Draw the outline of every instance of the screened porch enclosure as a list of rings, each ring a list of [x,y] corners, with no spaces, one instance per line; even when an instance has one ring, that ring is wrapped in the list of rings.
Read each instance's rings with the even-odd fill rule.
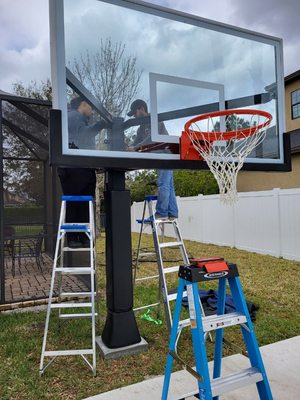
[[[52,256],[56,230],[59,187],[55,168],[49,166],[48,112],[51,107],[51,101],[16,96],[0,91],[0,174],[1,186],[0,207],[1,211],[0,234],[1,253],[0,266],[0,304],[20,302],[44,298],[48,295],[52,266]]]

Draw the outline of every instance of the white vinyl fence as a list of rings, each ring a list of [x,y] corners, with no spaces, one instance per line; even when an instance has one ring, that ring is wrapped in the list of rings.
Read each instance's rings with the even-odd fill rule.
[[[300,189],[275,189],[268,191],[240,193],[238,202],[233,206],[225,206],[220,203],[219,195],[199,196],[183,198],[177,198],[179,210],[179,224],[183,238],[200,242],[232,247],[258,253],[271,255],[293,260],[300,260]],[[131,210],[132,232],[139,232],[141,226],[135,220],[142,217],[143,203],[133,203]],[[172,236],[172,232],[167,229],[165,234]]]

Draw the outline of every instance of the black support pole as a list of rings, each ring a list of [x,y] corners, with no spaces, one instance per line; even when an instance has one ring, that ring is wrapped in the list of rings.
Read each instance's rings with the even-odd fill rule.
[[[0,98],[0,189],[0,208],[1,212],[0,225],[0,304],[5,304],[5,278],[4,257],[4,205],[3,172],[3,143],[2,120],[2,102]]]
[[[139,343],[141,339],[136,322],[133,310],[132,258],[131,251],[131,230],[130,207],[130,195],[129,191],[125,190],[125,171],[108,170],[106,173],[106,180],[104,197],[106,213],[106,270],[107,286],[106,290],[107,294],[107,316],[105,326],[102,335],[102,340],[105,345],[110,348],[117,348],[131,345]]]
[[[125,151],[125,145],[124,124],[124,119],[120,117],[114,117],[112,120],[111,129],[108,130],[108,139],[109,149],[115,151]]]

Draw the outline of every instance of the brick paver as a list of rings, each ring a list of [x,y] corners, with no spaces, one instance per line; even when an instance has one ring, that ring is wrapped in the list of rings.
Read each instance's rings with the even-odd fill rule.
[[[53,263],[52,259],[47,255],[43,255],[44,262],[41,272],[36,263],[35,258],[22,260],[20,266],[16,263],[15,277],[12,276],[12,265],[10,260],[6,259],[5,262],[5,299],[6,303],[11,303],[20,302],[39,299],[48,297],[49,293]],[[89,290],[85,282],[81,280],[79,276],[63,276],[63,291],[74,292],[87,291]]]

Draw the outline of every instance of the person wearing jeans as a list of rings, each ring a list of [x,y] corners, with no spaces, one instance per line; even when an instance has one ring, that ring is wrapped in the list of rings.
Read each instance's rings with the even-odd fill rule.
[[[178,209],[174,187],[173,172],[172,170],[158,170],[158,180],[157,178],[158,194],[155,218],[157,219],[178,218]],[[136,137],[132,145],[128,147],[128,151],[136,151],[148,147],[150,152],[157,152],[157,145],[151,141],[151,127],[148,121],[139,126]],[[131,105],[130,110],[127,114],[128,116],[138,118],[150,116],[146,102],[140,99],[136,99]],[[158,127],[159,134],[163,135],[168,133],[163,122],[159,122]],[[169,152],[167,149],[165,152]]]
[[[178,218],[178,209],[174,187],[173,172],[172,170],[158,170],[158,178],[157,182],[158,188],[158,195],[156,207],[156,217],[160,216],[164,218],[166,217],[173,218]]]

